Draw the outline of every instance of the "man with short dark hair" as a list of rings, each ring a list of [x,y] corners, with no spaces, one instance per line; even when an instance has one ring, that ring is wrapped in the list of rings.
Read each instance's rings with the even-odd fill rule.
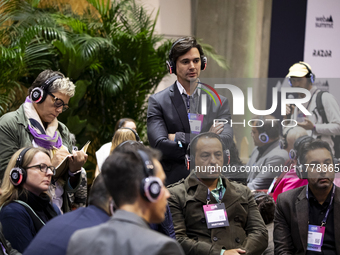
[[[94,181],[91,188],[88,201],[89,206],[85,208],[78,208],[78,209],[55,218],[48,222],[38,233],[23,254],[42,255],[48,254],[51,255],[65,255],[67,247],[72,234],[77,230],[98,225],[107,221],[112,213],[112,209],[113,201],[105,186],[103,177],[100,173]]]
[[[315,140],[303,145],[298,152],[299,157],[298,162],[299,167],[297,174],[302,178],[308,178],[308,185],[284,192],[278,196],[274,224],[274,232],[275,254],[326,254],[331,255],[340,254],[340,245],[338,241],[340,237],[340,219],[337,213],[340,209],[340,188],[333,185],[334,175],[334,171],[339,168],[339,165],[334,163],[331,149],[328,143],[320,140]]]
[[[218,255],[239,254],[245,254],[260,255],[266,249],[268,236],[266,228],[259,212],[253,196],[250,190],[245,186],[235,182],[231,182],[221,174],[222,168],[224,164],[227,149],[218,135],[213,133],[202,133],[194,138],[189,148],[191,172],[187,178],[169,186],[170,195],[169,204],[173,219],[174,226],[176,234],[176,238],[187,255],[214,254]]]
[[[203,52],[201,45],[197,43],[196,39],[192,37],[183,37],[174,42],[170,51],[168,65],[170,73],[177,74],[177,80],[173,85],[154,95],[150,96],[149,101],[147,117],[147,124],[148,138],[151,146],[160,150],[163,154],[162,165],[166,173],[168,185],[188,176],[189,172],[184,163],[184,157],[187,146],[190,142],[190,138],[199,133],[209,131],[220,135],[227,145],[233,138],[233,131],[229,124],[231,117],[229,110],[228,100],[224,97],[220,96],[221,102],[206,84],[202,85],[199,81],[200,72],[205,69],[207,60]],[[206,99],[206,114],[202,110],[202,100],[203,94]],[[229,122],[224,125],[220,122],[214,126],[214,119],[223,119]],[[207,89],[210,94],[206,93]]]
[[[164,185],[165,179],[165,175],[159,160],[159,156],[153,150],[146,148],[137,149],[132,148],[123,152],[114,150],[112,154],[107,158],[102,167],[102,172],[106,186],[114,201],[117,209],[114,215],[108,222],[95,227],[77,231],[71,238],[67,251],[67,255],[120,254],[118,255],[147,254],[151,255],[155,254],[183,254],[182,249],[176,241],[164,235],[150,229],[147,223],[159,223],[164,220],[169,193],[167,189]]]
[[[282,167],[284,166],[285,162],[288,158],[288,153],[279,147],[279,135],[280,130],[279,121],[275,120],[275,116],[270,115],[265,116],[255,117],[252,125],[252,129],[251,133],[255,146],[246,167],[247,172],[249,173],[248,178],[248,187],[252,190],[265,190],[269,188],[273,180],[276,176],[280,175]]]

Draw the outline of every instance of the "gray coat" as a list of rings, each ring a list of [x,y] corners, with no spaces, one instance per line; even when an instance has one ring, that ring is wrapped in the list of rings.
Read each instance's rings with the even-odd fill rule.
[[[279,140],[277,140],[267,148],[261,157],[256,161],[259,154],[258,147],[255,147],[246,166],[247,169],[252,168],[248,176],[248,187],[252,190],[259,190],[268,189],[270,185],[275,177],[280,175],[281,171],[274,172],[270,172],[267,167],[284,166],[285,162],[289,157],[287,151],[280,149],[279,144]],[[258,169],[260,171],[254,171]]]
[[[91,255],[95,254],[106,255],[111,255],[115,254],[120,255],[146,255],[168,255],[184,255],[184,254],[180,246],[175,240],[168,237],[153,230],[152,231],[145,220],[133,213],[122,210],[117,210],[114,215],[109,221],[98,226],[76,231],[72,236],[69,243],[67,251],[67,255]]]

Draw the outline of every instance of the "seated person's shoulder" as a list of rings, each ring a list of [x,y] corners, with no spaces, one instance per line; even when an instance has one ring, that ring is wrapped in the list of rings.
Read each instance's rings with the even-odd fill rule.
[[[297,188],[289,190],[288,190],[278,195],[277,203],[280,199],[281,202],[288,202],[295,201],[295,200],[299,195],[305,187],[306,186],[302,186]]]
[[[24,217],[28,216],[29,218],[29,215],[26,210],[24,206],[20,204],[15,202],[12,202],[2,207],[0,213],[0,219],[9,219],[11,218],[18,219],[18,216]]]
[[[251,194],[251,190],[246,186],[236,181],[233,181],[228,179],[224,177],[222,177],[228,180],[228,184],[227,185],[229,184],[231,189],[233,189],[238,193],[241,195],[244,194]]]
[[[185,186],[184,183],[185,179],[183,178],[179,181],[174,183],[167,186],[168,189],[171,194],[176,192],[185,190]]]
[[[0,126],[6,126],[13,125],[17,125],[18,121],[18,115],[17,111],[10,112],[5,114],[2,117],[1,115],[0,121],[1,119],[0,123]]]

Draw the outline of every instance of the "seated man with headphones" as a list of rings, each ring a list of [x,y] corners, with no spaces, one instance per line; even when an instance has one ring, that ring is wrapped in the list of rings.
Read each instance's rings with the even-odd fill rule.
[[[298,149],[297,168],[297,173],[299,177],[308,179],[308,185],[287,191],[278,196],[274,222],[274,234],[275,254],[326,254],[333,255],[340,254],[340,245],[339,241],[340,235],[340,218],[338,213],[340,210],[340,188],[333,184],[335,172],[339,170],[339,164],[334,164],[334,158],[330,147],[327,142],[317,139],[306,143]]]
[[[132,146],[123,151],[116,150],[107,158],[102,167],[102,172],[106,187],[113,199],[117,208],[113,216],[109,221],[98,226],[77,231],[73,234],[69,243],[67,251],[67,255],[117,254],[122,255],[143,254],[154,255],[158,254],[171,255],[176,254],[180,255],[184,254],[179,244],[173,239],[150,229],[148,223],[160,223],[164,220],[165,216],[167,201],[170,195],[167,189],[164,185],[166,176],[159,161],[159,154],[155,151],[145,147],[137,148]]]
[[[255,146],[252,152],[249,160],[246,166],[246,170],[248,174],[248,187],[252,190],[268,190],[275,177],[280,175],[280,168],[284,166],[286,160],[288,160],[288,153],[284,150],[280,148],[279,144],[280,130],[279,121],[271,121],[276,118],[270,114],[266,116],[259,116],[252,118],[257,121],[252,121],[252,129],[251,133]]]
[[[226,169],[226,164],[229,160],[230,155],[227,148],[221,139],[220,136],[214,133],[202,133],[195,137],[188,147],[186,157],[187,164],[192,171],[186,179],[169,186],[170,195],[169,204],[172,215],[176,238],[187,255],[212,254],[245,254],[260,255],[266,249],[268,236],[266,227],[258,210],[253,195],[249,189],[245,186],[236,182],[231,182],[220,173]]]
[[[225,97],[219,96],[210,85],[204,84],[199,81],[200,73],[207,67],[207,60],[200,44],[192,37],[182,37],[175,41],[172,45],[167,63],[169,72],[177,75],[177,81],[167,88],[160,92],[150,96],[148,103],[147,122],[147,132],[149,141],[151,146],[160,150],[163,156],[161,162],[167,177],[167,183],[170,184],[188,176],[189,172],[186,168],[184,161],[185,151],[193,136],[202,132],[213,132],[220,135],[223,141],[227,143],[233,139],[233,131],[229,124],[231,118],[228,101]],[[214,126],[214,119],[223,119],[228,121],[228,124],[219,123]],[[206,112],[204,114],[202,103],[205,99]]]
[[[87,181],[86,176],[82,178],[81,174],[82,168],[87,159],[87,155],[82,151],[72,151],[72,143],[69,130],[65,125],[58,121],[57,116],[69,108],[68,104],[71,97],[73,97],[75,92],[75,85],[60,72],[49,70],[45,70],[39,74],[28,90],[28,95],[24,103],[15,111],[7,113],[0,118],[0,181],[4,176],[4,171],[12,155],[21,148],[29,146],[38,147],[42,147],[50,151],[53,155],[52,162],[53,167],[57,167],[61,161],[72,153],[72,157],[69,158],[69,166],[60,178],[52,180],[50,191],[54,202],[64,213],[69,211],[71,202],[67,193],[75,193],[81,185],[86,186]]]

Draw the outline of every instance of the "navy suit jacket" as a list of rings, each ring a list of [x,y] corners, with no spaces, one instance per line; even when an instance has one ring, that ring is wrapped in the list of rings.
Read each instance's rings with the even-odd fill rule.
[[[91,205],[85,208],[79,208],[74,211],[69,212],[63,215],[58,216],[51,220],[41,229],[27,248],[24,253],[26,255],[40,255],[38,254],[45,255],[47,254],[52,255],[61,255],[66,254],[67,247],[72,234],[77,230],[90,227],[95,226],[108,221],[110,217],[101,209],[93,205]]]
[[[188,144],[194,136],[191,132],[186,108],[176,83],[160,92],[150,96],[149,100],[147,116],[147,128],[148,138],[151,146],[160,150],[163,156],[161,163],[167,176],[167,183],[170,184],[176,182],[181,179],[186,177],[189,173],[185,165],[185,156]],[[230,144],[233,138],[233,131],[229,124],[231,118],[228,101],[225,97],[221,96],[222,106],[216,96],[214,95],[217,105],[216,105],[211,97],[207,94],[207,113],[204,117],[201,132],[208,132],[213,123],[214,119],[223,119],[228,120],[228,124],[226,124],[220,136],[226,145]],[[179,132],[183,133],[181,142],[183,147],[180,147],[177,142],[168,139],[168,134],[174,134]],[[201,113],[201,100],[199,100],[198,113]],[[202,90],[200,96],[207,93]]]

